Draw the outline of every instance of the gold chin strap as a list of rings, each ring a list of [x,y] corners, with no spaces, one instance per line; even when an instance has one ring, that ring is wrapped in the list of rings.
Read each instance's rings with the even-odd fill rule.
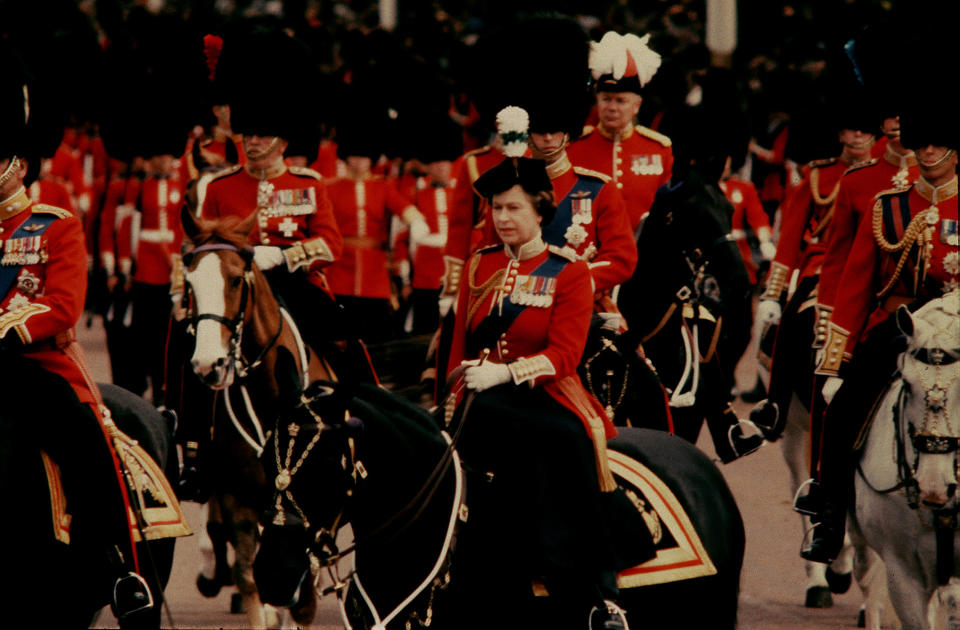
[[[21,166],[21,162],[17,156],[12,156],[7,167],[0,176],[0,187],[2,187],[8,183],[13,177],[16,172]]]
[[[279,136],[275,136],[268,146],[261,152],[254,154],[247,153],[248,159],[253,159],[255,160],[260,159],[268,155],[276,148],[279,143],[281,139]]]

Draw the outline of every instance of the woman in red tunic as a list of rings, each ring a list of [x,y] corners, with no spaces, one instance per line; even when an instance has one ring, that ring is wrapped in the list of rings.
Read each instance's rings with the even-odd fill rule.
[[[485,550],[492,543],[520,564],[519,577],[541,576],[568,625],[586,627],[591,608],[614,624],[623,620],[602,602],[615,596],[614,553],[603,515],[620,495],[605,460],[606,440],[616,433],[597,401],[585,391],[575,371],[586,343],[593,305],[592,277],[586,263],[557,253],[542,240],[541,230],[556,214],[551,182],[541,161],[514,157],[487,171],[474,186],[490,203],[492,220],[502,243],[479,250],[469,259],[460,289],[449,365],[462,367],[465,390],[472,401],[467,414],[462,403],[452,421],[464,423],[459,445],[467,467],[485,474],[489,482],[478,499],[487,508],[474,511],[465,537],[482,536]],[[631,560],[638,562],[650,557],[650,546],[637,545]],[[489,557],[476,557],[482,575],[491,562]],[[495,587],[502,597],[503,583]]]

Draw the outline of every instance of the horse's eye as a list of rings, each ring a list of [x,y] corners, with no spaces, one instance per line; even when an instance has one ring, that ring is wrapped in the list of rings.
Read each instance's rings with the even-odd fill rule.
[[[243,279],[239,276],[234,278],[231,281],[231,285],[233,289],[239,288],[241,284]]]

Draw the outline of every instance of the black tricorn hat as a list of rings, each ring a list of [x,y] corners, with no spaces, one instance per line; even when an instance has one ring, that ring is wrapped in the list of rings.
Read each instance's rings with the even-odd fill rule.
[[[480,196],[489,199],[519,184],[527,194],[535,195],[541,192],[553,190],[551,181],[547,173],[544,160],[521,157],[519,158],[506,158],[499,164],[487,170],[474,183],[474,188]]]

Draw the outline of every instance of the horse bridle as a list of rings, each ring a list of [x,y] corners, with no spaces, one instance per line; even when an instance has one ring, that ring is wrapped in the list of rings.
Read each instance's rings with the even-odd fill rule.
[[[214,321],[227,328],[230,333],[228,344],[229,368],[235,369],[239,378],[245,378],[250,371],[260,365],[267,353],[279,339],[283,325],[283,316],[278,317],[278,326],[270,342],[265,345],[253,362],[247,362],[243,356],[241,347],[243,327],[252,286],[252,276],[253,248],[249,246],[241,248],[229,243],[209,243],[197,247],[183,254],[184,268],[189,267],[198,254],[213,251],[231,251],[239,254],[245,263],[239,308],[235,317],[231,319],[215,313],[193,313],[189,318],[191,324],[190,330],[195,333],[200,322],[206,320]]]

